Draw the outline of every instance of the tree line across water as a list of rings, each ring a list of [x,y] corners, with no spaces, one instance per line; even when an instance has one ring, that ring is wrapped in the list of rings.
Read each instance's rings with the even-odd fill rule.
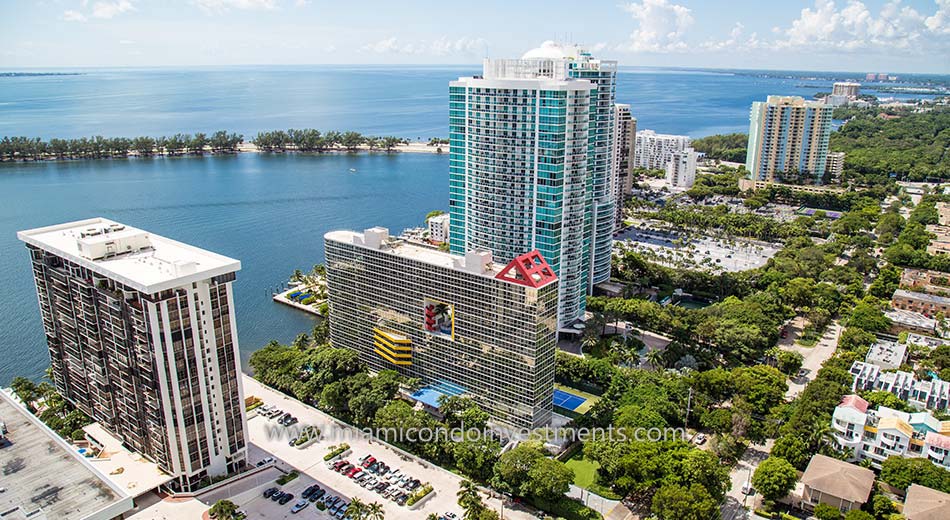
[[[322,152],[340,148],[350,151],[355,151],[363,145],[371,150],[380,149],[391,151],[398,145],[409,144],[409,140],[393,136],[380,137],[364,135],[358,132],[350,131],[344,132],[330,131],[323,133],[315,129],[289,129],[264,132],[260,132],[250,141],[262,151],[286,151],[290,150]]]
[[[59,159],[96,159],[116,157],[166,155],[200,155],[206,153],[236,153],[244,140],[244,135],[220,130],[210,135],[202,133],[188,134],[182,133],[158,137],[142,136],[133,138],[96,136],[70,139],[53,138],[48,141],[38,137],[7,136],[0,139],[0,161]],[[396,136],[376,137],[350,131],[344,132],[330,131],[323,133],[315,129],[291,129],[260,132],[250,141],[262,151],[271,152],[295,151],[322,152],[337,150],[354,151],[362,147],[374,150],[393,151],[397,146],[408,144],[408,140]],[[428,145],[435,146],[443,143],[442,139],[431,139]]]
[[[68,139],[53,138],[46,141],[38,137],[34,138],[21,136],[7,137],[0,138],[0,160],[81,159],[94,159],[116,157],[125,157],[133,154],[141,156],[201,154],[209,151],[213,153],[234,153],[243,141],[243,135],[220,130],[210,135],[202,133],[189,134],[179,133],[171,136],[123,138],[124,137],[110,138],[99,136]]]

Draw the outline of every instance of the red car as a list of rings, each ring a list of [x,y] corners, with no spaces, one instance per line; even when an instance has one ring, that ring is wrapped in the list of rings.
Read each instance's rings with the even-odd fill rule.
[[[335,463],[334,462],[333,468],[336,472],[337,471],[344,466],[348,464],[349,464],[347,460],[342,460]]]
[[[356,477],[361,471],[362,473],[362,468],[356,467],[354,467],[346,473],[346,477],[352,478]]]
[[[377,460],[373,457],[371,456],[362,462],[362,466],[365,468],[368,467],[373,464]]]

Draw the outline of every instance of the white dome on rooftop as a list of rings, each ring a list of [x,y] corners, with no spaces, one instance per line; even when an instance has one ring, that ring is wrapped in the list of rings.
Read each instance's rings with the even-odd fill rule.
[[[573,57],[573,49],[567,49],[560,44],[549,40],[542,43],[540,47],[530,50],[523,55],[521,59],[560,59]]]

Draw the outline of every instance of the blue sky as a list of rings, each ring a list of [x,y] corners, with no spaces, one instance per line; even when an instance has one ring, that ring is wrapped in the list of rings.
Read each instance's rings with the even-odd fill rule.
[[[590,0],[483,0],[463,2],[442,1],[206,0],[0,0],[0,69],[35,67],[170,66],[269,64],[477,64],[484,56],[516,56],[548,39],[582,42],[602,57],[620,60],[621,65],[950,73],[950,0],[823,0],[774,2],[743,0],[644,0],[630,1]]]

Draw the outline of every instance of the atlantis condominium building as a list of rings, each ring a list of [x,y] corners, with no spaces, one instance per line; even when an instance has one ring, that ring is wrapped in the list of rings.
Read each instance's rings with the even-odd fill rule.
[[[826,170],[833,107],[819,102],[807,101],[800,97],[769,96],[766,102],[754,102],[752,106],[746,164],[751,179],[771,182],[786,179],[804,178],[813,180],[817,184],[822,183]]]
[[[42,320],[50,353],[53,382],[63,397],[127,445],[153,461],[175,478],[169,485],[178,490],[192,490],[204,479],[236,471],[247,463],[247,436],[232,293],[232,284],[241,262],[103,218],[92,219],[18,232],[30,253]]]
[[[557,277],[537,251],[520,255],[507,264],[494,264],[490,251],[468,252],[464,257],[390,238],[387,228],[372,228],[362,233],[336,230],[325,235],[327,286],[331,316],[331,343],[336,347],[352,349],[374,372],[390,368],[408,377],[420,378],[426,395],[465,395],[473,398],[497,421],[518,427],[540,427],[549,424],[552,412],[556,341]],[[428,399],[429,405],[438,406],[437,399]]]
[[[559,277],[559,326],[566,327],[583,318],[586,295],[594,284],[609,279],[614,223],[616,216],[613,183],[614,100],[617,62],[597,60],[578,47],[568,47],[548,42],[518,59],[485,60],[482,76],[464,77],[450,83],[449,121],[450,137],[450,251],[460,255],[475,249],[490,251],[495,259],[504,263],[527,251],[539,250]]]

